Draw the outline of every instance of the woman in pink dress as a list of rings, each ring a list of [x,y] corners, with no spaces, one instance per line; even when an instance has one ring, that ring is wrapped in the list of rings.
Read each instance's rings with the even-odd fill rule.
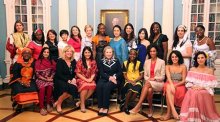
[[[214,100],[214,88],[219,87],[218,81],[214,75],[214,73],[213,69],[207,67],[207,57],[205,53],[203,52],[197,52],[194,58],[195,61],[194,66],[196,67],[191,68],[187,75],[186,80],[186,86],[188,90],[183,101],[180,114],[180,120],[186,122],[191,121],[208,122],[206,121],[213,122],[219,122],[220,120],[220,116],[217,111],[216,108]]]
[[[80,33],[80,30],[78,26],[72,26],[70,31],[71,35],[70,33],[70,38],[68,42],[67,43],[73,47],[75,51],[74,57],[77,62],[80,58],[81,44],[82,37]]]
[[[30,48],[32,50],[33,54],[32,54],[34,59],[37,60],[43,47],[45,41],[44,36],[44,34],[42,30],[40,29],[38,29],[34,31],[32,35],[32,41],[29,43],[28,48]]]
[[[92,49],[90,47],[86,46],[87,47],[84,47],[82,54],[82,59],[77,62],[75,71],[77,78],[76,76],[76,81],[78,89],[78,92],[80,92],[80,101],[76,103],[76,106],[79,106],[80,104],[81,112],[85,113],[86,112],[85,105],[85,100],[89,98],[93,93],[96,87],[95,78],[97,71],[97,66],[96,62],[93,58],[93,56]]]
[[[164,95],[166,94],[167,111],[166,115],[160,118],[160,120],[165,121],[170,119],[172,114],[175,119],[179,119],[179,116],[176,110],[175,111],[175,106],[181,107],[186,91],[185,83],[185,79],[187,70],[186,66],[182,63],[184,63],[184,60],[180,52],[178,51],[172,51],[169,56],[168,60],[168,64],[166,67],[166,71],[167,81],[164,85]]]

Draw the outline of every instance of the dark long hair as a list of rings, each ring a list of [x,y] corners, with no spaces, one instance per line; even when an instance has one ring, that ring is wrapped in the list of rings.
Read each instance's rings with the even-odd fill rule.
[[[129,55],[131,51],[134,51],[136,54],[136,59],[135,57],[134,61],[133,71],[135,71],[135,68],[138,60],[137,57],[137,51],[136,50],[132,48],[131,50],[130,48]],[[130,57],[129,57],[127,62],[126,69],[128,71],[129,64],[131,63]]]
[[[24,25],[21,20],[17,20],[14,25],[14,33],[17,32],[16,25],[18,23],[20,23],[23,27],[23,31],[24,29]]]
[[[172,59],[172,54],[175,54],[178,58],[178,63],[179,65],[184,63],[183,57],[181,53],[179,51],[175,50],[171,52],[168,59],[168,64],[171,65],[173,64]]]
[[[71,27],[70,32],[70,37],[75,41],[77,41],[74,36],[72,32],[72,30],[73,28],[77,28],[79,32],[77,36],[78,36],[81,42],[82,39],[81,32],[78,26],[75,25]]]
[[[153,48],[157,49],[156,50],[157,56],[158,58],[158,46],[155,44],[151,44],[147,47],[147,51],[148,59],[151,59],[150,50]]]
[[[57,38],[57,34],[55,30],[52,29],[48,31],[47,34],[47,41],[51,40],[49,38],[49,34],[50,32],[54,34],[55,35],[55,39],[54,42],[56,46],[58,43]]]
[[[99,35],[100,33],[99,29],[101,25],[102,26],[106,27],[105,24],[101,23],[100,23],[99,23],[97,27],[97,31],[96,35]],[[104,36],[107,36],[106,32],[105,34],[104,32]]]
[[[134,32],[134,28],[132,24],[131,23],[127,23],[124,28],[124,33],[123,38],[127,41],[125,42],[129,41],[135,37]],[[127,35],[126,30],[127,26],[130,26],[131,27],[133,31],[131,32],[130,37],[128,37],[128,33]]]
[[[32,36],[32,40],[34,41],[38,40],[37,39],[35,35],[36,31],[40,30],[42,32],[42,36],[41,40],[39,40],[41,43],[43,47],[45,41],[45,37],[43,31],[40,29],[36,29],[38,30],[33,31]]]
[[[176,47],[179,42],[179,38],[177,34],[178,28],[180,28],[180,26],[183,26],[184,32],[186,32],[186,28],[185,30],[186,27],[182,25],[180,25],[176,27],[173,38],[174,40],[172,47],[172,48]],[[184,27],[185,27],[185,28],[184,29]]]
[[[194,60],[194,67],[198,67],[199,65],[197,59],[200,54],[204,55],[206,59],[205,64],[206,67],[207,65],[207,57],[206,53],[202,51],[198,51],[195,55]]]
[[[52,64],[52,60],[49,48],[47,47],[43,47],[38,58],[38,60],[41,60],[41,63],[44,58],[43,53],[45,50],[49,50],[49,54],[48,58],[51,64]]]
[[[154,24],[153,22],[150,28],[150,35],[149,39],[151,42],[151,44],[155,36],[155,34],[153,30],[154,25],[158,25],[159,27],[159,32],[162,33],[162,29],[160,24],[158,22],[154,22]]]
[[[84,53],[86,50],[90,52],[91,53],[90,60],[95,60],[93,58],[93,54],[92,50],[89,46],[85,46],[82,53],[82,61],[84,68],[88,69],[87,62],[86,64],[86,59],[84,55]]]
[[[138,44],[140,44],[141,40],[139,36],[139,35],[142,31],[146,34],[145,35],[144,39],[148,40],[148,33],[146,28],[141,28],[138,33]]]

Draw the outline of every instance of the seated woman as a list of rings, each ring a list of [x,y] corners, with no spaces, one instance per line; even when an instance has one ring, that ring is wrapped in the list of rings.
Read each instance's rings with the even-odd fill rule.
[[[219,84],[215,76],[214,77],[214,72],[212,68],[208,68],[207,65],[207,57],[205,53],[200,51],[195,54],[194,60],[195,60],[194,66],[196,67],[192,67],[188,73],[186,79],[186,86],[188,90],[184,98],[181,109],[180,116],[180,120],[184,122],[193,121],[208,122],[206,121],[213,122],[219,122],[220,120],[220,116],[217,111],[216,108],[214,98],[214,88],[218,87]]]
[[[166,93],[167,112],[165,116],[161,117],[160,120],[165,121],[169,120],[171,117],[171,112],[175,119],[179,119],[179,117],[174,105],[181,107],[186,91],[185,84],[185,80],[187,69],[185,65],[183,64],[184,62],[183,58],[180,52],[178,51],[172,51],[169,56],[168,63],[168,64],[166,67],[166,71],[167,81],[164,86],[164,94]]]
[[[12,91],[11,92],[13,104],[13,108],[14,107],[17,105],[16,112],[21,112],[23,103],[24,104],[31,103],[35,103],[37,104],[39,102],[38,97],[37,88],[35,82],[33,81],[34,67],[34,60],[32,57],[32,53],[31,49],[27,48],[23,48],[21,55],[22,55],[20,60],[19,58],[16,63],[15,63],[13,67],[12,72],[13,75],[11,80],[9,83],[10,86]]]
[[[77,101],[76,106],[79,106],[80,103],[81,111],[81,112],[85,113],[86,112],[85,105],[85,100],[89,98],[93,93],[96,87],[95,78],[97,71],[97,66],[96,62],[93,58],[93,55],[92,50],[89,46],[85,46],[82,52],[82,59],[77,62],[75,71],[77,78],[76,76],[76,81],[78,89],[78,92],[80,92],[80,102],[78,102]]]
[[[113,89],[117,88],[117,85],[121,83],[120,82],[119,80],[122,76],[122,71],[120,63],[118,59],[115,59],[114,54],[113,48],[109,47],[111,46],[106,46],[103,51],[104,55],[104,58],[99,62],[98,66],[100,75],[100,79],[98,81],[96,90],[98,101],[98,106],[99,110],[98,115],[103,116],[107,116],[109,108],[109,101],[111,93]]]
[[[141,67],[141,62],[137,60],[137,51],[134,49],[130,49],[129,56],[128,60],[123,63],[123,73],[125,80],[124,88],[126,91],[126,97],[124,105],[122,104],[121,108],[120,106],[121,111],[129,112],[128,111],[128,106],[129,102],[133,101],[141,91],[142,87],[142,83],[143,73],[144,75],[143,67]]]
[[[52,97],[53,85],[53,81],[55,73],[56,65],[55,61],[51,59],[50,52],[48,47],[44,47],[40,53],[39,58],[36,62],[35,64],[36,82],[39,92],[40,111],[40,114],[43,115],[47,115],[47,113],[52,111],[51,105],[52,103]],[[46,101],[46,105],[47,105],[45,110],[44,101]],[[45,99],[45,93],[46,95],[46,100]]]
[[[164,60],[161,59],[157,57],[158,55],[158,50],[157,45],[152,44],[154,45],[148,45],[148,53],[149,59],[145,61],[144,68],[144,76],[145,84],[143,88],[142,89],[140,99],[136,106],[131,110],[129,111],[131,114],[135,114],[139,111],[143,101],[144,101],[145,97],[147,96],[148,101],[149,105],[149,112],[148,117],[152,117],[153,113],[152,107],[152,103],[153,91],[161,91],[163,87],[164,83],[165,75],[165,64]]]
[[[56,111],[60,114],[62,114],[62,110],[61,106],[63,101],[64,100],[70,96],[77,97],[77,89],[76,85],[75,74],[76,62],[74,58],[74,50],[72,46],[66,46],[63,50],[62,58],[58,59],[57,63],[55,76],[54,81],[54,94],[55,100],[58,100],[54,103],[54,107],[56,107]]]

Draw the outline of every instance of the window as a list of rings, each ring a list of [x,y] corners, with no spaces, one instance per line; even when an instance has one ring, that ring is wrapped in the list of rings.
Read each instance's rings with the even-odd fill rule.
[[[207,35],[211,38],[212,38],[216,45],[220,45],[220,0],[191,0],[190,7],[190,22],[184,22],[189,24],[188,25],[190,29],[190,40],[194,41],[196,38],[196,36],[194,30],[197,25],[204,25],[204,26],[206,29],[205,35]],[[183,8],[186,9],[188,8]]]
[[[43,0],[15,0],[15,21],[17,20],[21,20],[24,24],[24,32],[29,33],[27,34],[31,35],[33,30],[35,30],[39,28],[43,30],[44,30],[44,7],[42,1]]]

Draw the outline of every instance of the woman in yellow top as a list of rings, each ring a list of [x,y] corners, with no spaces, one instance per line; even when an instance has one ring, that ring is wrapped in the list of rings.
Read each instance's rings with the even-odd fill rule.
[[[29,36],[25,33],[22,31],[24,31],[24,27],[23,23],[19,20],[17,20],[14,25],[14,33],[10,35],[10,36],[7,41],[6,48],[10,53],[11,54],[11,58],[13,62],[13,63],[17,61],[17,59],[22,59],[17,57],[21,57],[21,53],[23,49],[23,48],[27,47],[30,41],[30,40]]]
[[[122,111],[129,112],[128,107],[130,102],[136,98],[138,94],[140,94],[142,87],[142,81],[143,75],[144,73],[143,68],[140,61],[137,60],[137,51],[135,49],[131,49],[129,53],[129,57],[128,60],[123,63],[123,74],[125,79],[124,90],[123,90],[126,95],[125,103],[122,103],[120,108],[121,110]]]

